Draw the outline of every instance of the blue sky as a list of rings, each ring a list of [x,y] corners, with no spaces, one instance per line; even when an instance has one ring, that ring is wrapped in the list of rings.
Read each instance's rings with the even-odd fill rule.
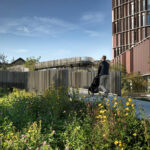
[[[8,56],[9,61],[13,56],[16,60],[19,56],[25,59],[27,57],[34,56],[36,57],[41,56],[41,61],[45,61],[55,59],[74,57],[82,56],[81,57],[87,56],[92,57],[95,59],[99,59],[103,54],[107,55],[108,59],[112,59],[112,25],[111,20],[112,4],[111,0],[104,0],[106,1],[98,0],[0,0],[0,52]]]

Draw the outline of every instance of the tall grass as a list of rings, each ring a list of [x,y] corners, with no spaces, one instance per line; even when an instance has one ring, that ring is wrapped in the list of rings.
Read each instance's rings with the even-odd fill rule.
[[[0,99],[0,149],[21,150],[25,150],[29,149],[36,150],[53,150],[57,149],[64,150],[62,149],[71,150],[87,150],[116,149],[120,150],[127,149],[150,149],[150,123],[149,119],[145,118],[139,119],[139,115],[135,111],[135,103],[131,98],[123,100],[115,97],[111,102],[109,99],[103,99],[98,105],[89,103],[84,101],[85,96],[79,96],[79,93],[74,91],[72,96],[68,95],[68,89],[60,88],[56,91],[54,87],[53,89],[45,91],[43,95],[38,96],[33,93],[29,93],[22,90],[22,91],[16,89],[11,93],[4,95]]]

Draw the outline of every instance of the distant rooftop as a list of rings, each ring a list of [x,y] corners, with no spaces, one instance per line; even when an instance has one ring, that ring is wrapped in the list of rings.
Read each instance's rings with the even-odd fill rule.
[[[11,65],[18,64],[19,61],[19,65],[21,61],[21,63],[25,63],[25,60],[21,58],[19,58],[17,59],[10,64]]]

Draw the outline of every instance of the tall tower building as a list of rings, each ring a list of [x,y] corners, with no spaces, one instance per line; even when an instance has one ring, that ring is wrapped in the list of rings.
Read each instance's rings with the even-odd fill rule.
[[[113,62],[115,63],[119,62],[124,65],[125,65],[128,73],[134,72],[138,72],[142,74],[142,75],[149,74],[150,72],[150,0],[112,0],[112,30],[113,50]]]

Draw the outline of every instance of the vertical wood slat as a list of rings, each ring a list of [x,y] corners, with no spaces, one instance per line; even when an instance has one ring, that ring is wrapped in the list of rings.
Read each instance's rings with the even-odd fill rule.
[[[18,72],[8,72],[0,71],[0,87],[14,87],[24,89],[31,91],[36,91],[34,92],[43,93],[46,89],[50,88],[54,83],[56,86],[56,87],[61,86],[70,87],[87,88],[90,86],[93,80],[97,73],[95,72],[72,72],[68,70],[47,70],[49,71],[44,71],[38,72],[40,71],[30,72],[24,72],[26,73]],[[121,73],[119,72],[110,72],[109,79],[109,84],[107,85],[109,88],[109,92],[119,94],[117,95],[121,95]]]

